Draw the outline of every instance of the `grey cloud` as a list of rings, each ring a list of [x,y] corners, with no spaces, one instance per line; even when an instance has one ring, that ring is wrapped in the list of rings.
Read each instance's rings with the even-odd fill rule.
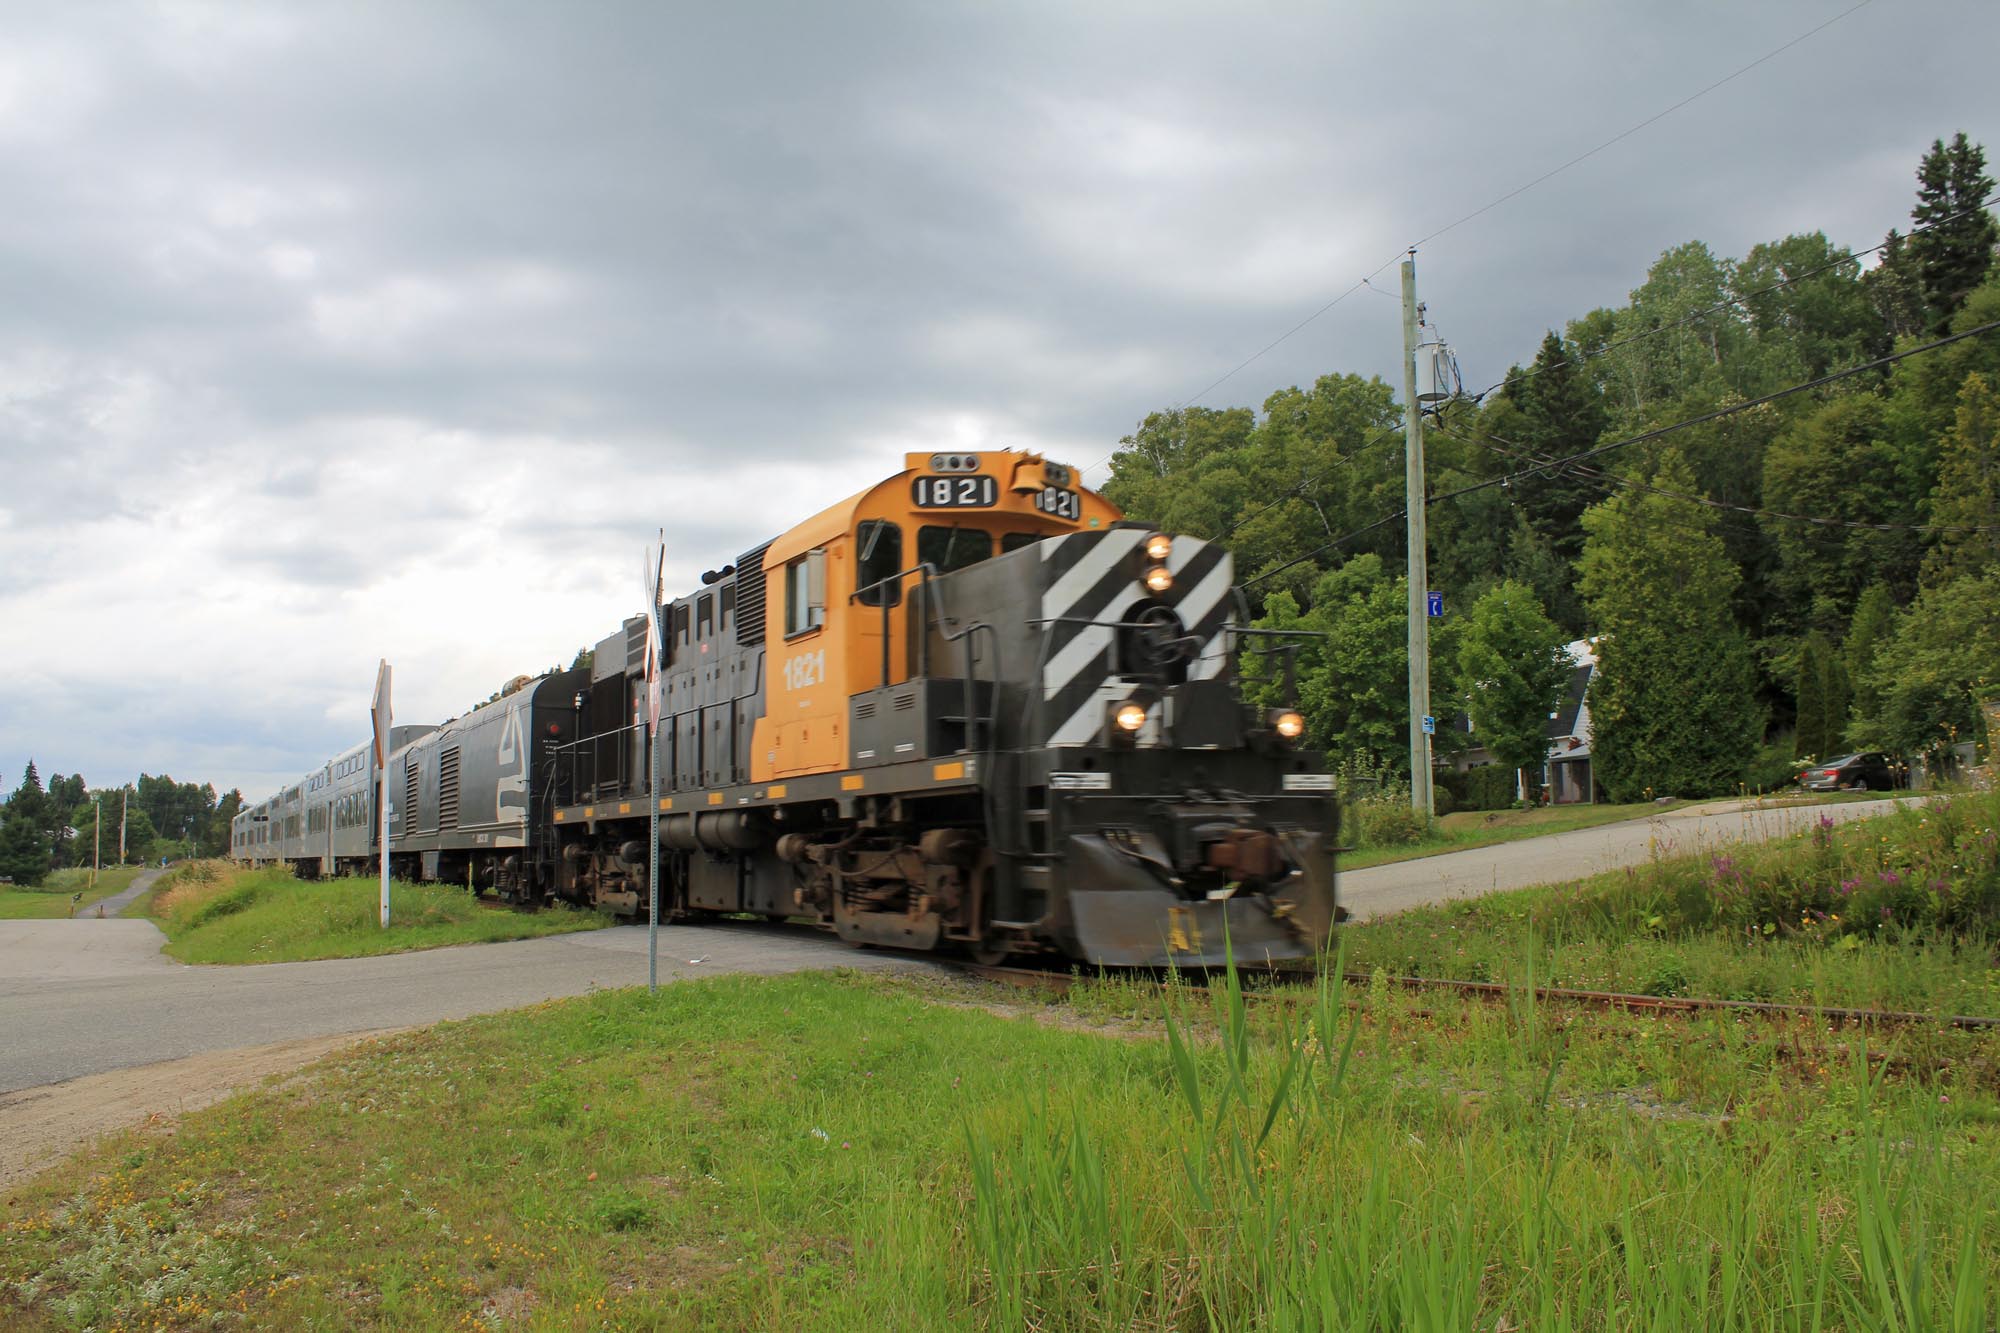
[[[1097,462],[1148,412],[1183,401],[1408,245],[1840,11],[1816,0],[1754,6],[1294,6],[565,6],[463,3],[15,7],[0,23],[0,87],[14,69],[34,99],[0,104],[0,617],[27,604],[7,585],[62,576],[105,534],[215,562],[237,596],[302,617],[293,634],[332,633],[388,568],[433,573],[518,552],[566,592],[580,569],[612,568],[664,523],[678,569],[712,567],[798,517],[749,484],[724,499],[686,484],[726,464],[788,478],[894,467],[896,450],[960,428]],[[1729,255],[1797,229],[1864,246],[1905,219],[1923,146],[1958,127],[2000,150],[1988,65],[2000,14],[1973,0],[1871,6],[1603,153],[1425,244],[1418,260],[1431,311],[1481,385],[1532,354],[1543,328],[1624,297],[1659,251],[1694,237]],[[1363,290],[1201,399],[1239,405],[1332,370],[1398,377],[1396,305]],[[0,716],[0,752],[42,732],[33,714]],[[527,456],[542,470],[526,491],[494,480]],[[115,593],[85,571],[78,606]],[[75,634],[81,622],[44,619],[38,633]]]

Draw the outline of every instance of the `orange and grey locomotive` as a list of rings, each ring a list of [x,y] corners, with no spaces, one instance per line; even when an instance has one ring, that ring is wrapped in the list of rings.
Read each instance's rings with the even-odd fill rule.
[[[1285,661],[1285,640],[1248,629],[1226,549],[1126,522],[1067,468],[1030,454],[981,452],[908,455],[905,470],[826,509],[658,607],[660,706],[656,735],[647,736],[646,619],[636,617],[596,647],[591,667],[543,677],[401,749],[388,760],[396,814],[390,852],[412,870],[533,902],[553,896],[633,915],[645,911],[649,817],[658,811],[663,915],[744,914],[811,920],[854,942],[997,956],[1049,952],[1095,964],[1154,965],[1312,957],[1334,922],[1334,787],[1318,756],[1301,749],[1298,713],[1252,709],[1238,674],[1253,653]]]

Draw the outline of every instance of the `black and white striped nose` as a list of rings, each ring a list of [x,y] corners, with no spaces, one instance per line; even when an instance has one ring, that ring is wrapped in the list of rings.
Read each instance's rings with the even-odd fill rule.
[[[1167,564],[1173,578],[1172,587],[1156,593],[1144,586],[1140,545],[1148,534],[1137,529],[1119,528],[1042,542],[1042,618],[1047,636],[1041,682],[1046,743],[1053,746],[1092,744],[1098,738],[1107,705],[1131,692],[1132,685],[1113,674],[1116,624],[1145,602],[1168,606],[1199,646],[1187,672],[1191,680],[1218,677],[1227,670],[1227,637],[1234,563],[1225,549],[1194,537],[1174,536]],[[1160,703],[1153,703],[1140,743],[1158,739]]]

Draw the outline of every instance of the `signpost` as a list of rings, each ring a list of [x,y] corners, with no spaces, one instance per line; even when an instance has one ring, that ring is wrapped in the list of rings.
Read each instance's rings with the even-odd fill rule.
[[[387,761],[390,756],[391,708],[391,668],[383,658],[380,662],[371,713],[374,735],[374,752],[380,783],[378,802],[380,817],[380,927],[386,930],[390,923],[390,790]]]
[[[649,994],[657,993],[657,938],[659,911],[659,751],[657,728],[661,709],[660,686],[660,660],[664,634],[660,621],[664,555],[664,533],[662,529],[658,548],[647,552],[644,580],[648,599],[646,654],[646,710],[649,776],[648,787],[649,823],[649,885],[648,980]]]

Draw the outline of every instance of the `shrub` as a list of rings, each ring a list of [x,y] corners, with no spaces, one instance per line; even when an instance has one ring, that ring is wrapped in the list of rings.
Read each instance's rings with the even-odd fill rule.
[[[1431,821],[1413,809],[1407,792],[1384,791],[1363,798],[1355,803],[1353,812],[1354,826],[1358,828],[1362,845],[1369,847],[1403,846],[1421,841],[1433,832]]]
[[[1486,765],[1469,770],[1465,775],[1466,797],[1463,808],[1470,810],[1499,810],[1511,807],[1516,799],[1516,779],[1514,770],[1498,765]]]

